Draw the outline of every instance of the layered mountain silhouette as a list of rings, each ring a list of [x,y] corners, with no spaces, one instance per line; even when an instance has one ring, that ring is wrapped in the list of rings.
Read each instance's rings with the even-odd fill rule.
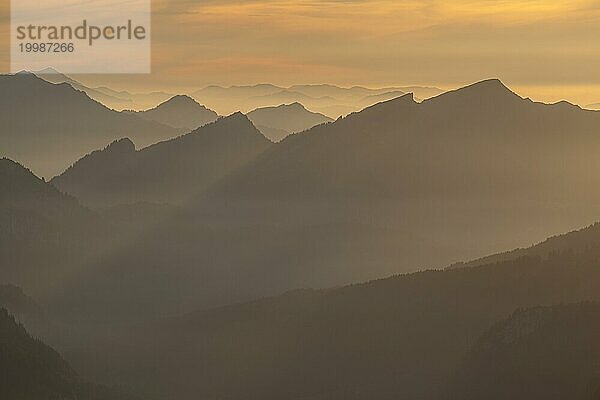
[[[133,115],[127,115],[116,112],[91,99],[83,92],[76,90],[68,84],[51,84],[27,72],[14,75],[0,75],[0,123],[2,130],[0,137],[0,156],[9,157],[26,164],[39,175],[50,177],[62,171],[82,155],[111,141],[125,136],[132,137],[141,147],[179,135],[180,131],[168,126],[145,120]]]
[[[75,400],[122,400],[134,398],[102,386],[91,384],[84,381],[55,350],[29,335],[25,329],[4,308],[0,308],[0,371],[2,375],[0,382],[0,397],[8,399],[37,400],[52,400],[56,399]]]
[[[45,182],[16,162],[6,159],[0,159],[0,228],[0,263],[3,267],[0,272],[0,282],[10,282],[22,285],[38,293],[44,292],[58,282],[65,278],[64,272],[75,266],[79,267],[85,254],[95,248],[91,235],[105,231],[102,221],[94,214],[80,205],[76,199],[60,192],[54,187]]]
[[[402,96],[407,93],[397,90],[396,91],[392,91],[379,94],[367,95],[361,100],[367,107],[374,104],[381,102],[388,101]]]
[[[76,89],[84,92],[91,98],[110,108],[117,110],[131,109],[140,110],[151,108],[173,97],[173,95],[165,92],[137,93],[132,93],[122,90],[115,90],[105,86],[97,87],[90,87],[66,75],[59,72],[52,68],[46,68],[46,69],[34,72],[35,75],[49,82],[57,84],[67,83]]]
[[[156,303],[168,310],[225,304],[295,288],[332,286],[430,267],[442,267],[458,260],[472,259],[542,239],[546,234],[567,231],[597,217],[598,189],[598,160],[594,151],[600,139],[595,133],[600,125],[600,114],[563,103],[547,105],[520,98],[496,80],[489,80],[418,103],[409,95],[376,105],[328,124],[318,126],[271,145],[241,113],[205,126],[193,133],[137,152],[128,140],[87,156],[51,183],[95,208],[142,201],[179,204],[187,218],[166,218],[150,232],[129,243],[129,248],[103,258],[106,270],[99,265],[95,273],[73,284],[71,303],[82,304],[77,287],[92,287],[99,293],[112,293],[115,300],[132,294]],[[161,300],[150,292],[168,289],[154,276],[158,271],[181,285],[177,299]],[[105,271],[124,269],[131,280],[131,286],[116,285]],[[144,267],[149,262],[156,266],[150,271]]]
[[[193,93],[192,96],[209,104],[220,113],[228,114],[238,110],[248,112],[254,109],[273,106],[278,104],[299,102],[310,109],[334,118],[356,111],[382,100],[375,98],[369,101],[369,96],[376,96],[391,92],[400,93],[413,92],[418,98],[428,98],[444,92],[438,88],[414,86],[405,88],[399,87],[392,87],[376,89],[371,89],[358,86],[347,88],[324,84],[318,85],[296,85],[289,88],[267,84],[260,84],[252,86],[233,86],[229,87],[209,86]]]
[[[191,96],[203,102],[207,102],[221,113],[227,115],[239,110],[248,112],[256,108],[268,107],[283,103],[300,102],[320,112],[335,118],[374,104],[378,102],[393,98],[409,92],[414,93],[417,98],[423,99],[432,97],[443,93],[441,89],[434,87],[419,86],[389,87],[373,89],[357,86],[346,88],[333,85],[322,84],[308,85],[295,85],[287,88],[270,84],[260,84],[251,86],[233,86],[229,87],[209,86],[195,92]],[[162,91],[149,93],[133,93],[122,90],[115,90],[105,86],[97,87],[90,87],[74,79],[51,68],[47,68],[33,73],[41,78],[51,83],[67,83],[76,89],[84,92],[91,98],[115,110],[146,110],[170,99],[173,95]]]
[[[142,318],[165,314],[159,305],[164,302],[163,309],[181,303],[180,297],[163,286],[166,280],[156,280],[157,270],[148,269],[148,265],[160,260],[147,250],[151,247],[172,260],[161,265],[165,274],[171,274],[171,279],[185,280],[200,276],[208,269],[200,268],[195,276],[185,269],[169,271],[169,265],[180,265],[197,270],[191,258],[177,257],[175,248],[184,244],[179,235],[186,229],[192,230],[196,220],[181,214],[177,208],[146,203],[141,203],[105,209],[94,212],[80,205],[76,199],[59,191],[52,185],[43,181],[19,164],[3,158],[0,162],[0,236],[0,282],[18,285],[35,297],[56,322],[70,322],[90,314],[91,308],[100,311],[93,320],[103,327],[119,322],[114,304],[123,301],[121,308],[130,320],[132,310],[154,298],[156,307],[145,308],[149,313],[140,312]],[[203,243],[190,241],[182,247],[188,256],[200,256]],[[161,227],[166,219],[172,227],[158,235],[152,235],[152,231]],[[127,141],[114,144],[112,151],[120,152],[127,149]],[[130,287],[120,285],[130,278],[139,283]],[[23,316],[7,302],[5,306]],[[192,292],[184,291],[186,298]],[[130,271],[127,277],[121,274]],[[91,286],[85,287],[91,281]]]
[[[441,266],[454,260],[472,258],[541,239],[548,232],[566,231],[596,217],[598,196],[596,172],[600,166],[592,150],[600,144],[600,138],[595,133],[600,125],[600,114],[565,103],[541,104],[519,97],[497,80],[488,80],[417,103],[408,95],[370,107],[360,112],[290,137],[215,187],[201,205],[210,216],[224,204],[230,204],[229,213],[239,219],[259,224],[264,220],[285,222],[289,224],[362,223],[388,229],[393,235],[383,251],[394,251],[388,246],[403,247],[402,258],[383,257],[381,248],[363,259],[375,259],[378,266],[388,265],[387,273],[420,266]],[[254,204],[250,212],[239,204]]]
[[[141,201],[164,202],[178,204],[186,202],[235,170],[242,167],[271,146],[271,142],[263,136],[243,114],[237,113],[230,116],[221,118],[190,133],[137,151],[132,141],[128,139],[122,139],[114,142],[102,150],[93,152],[80,160],[61,175],[53,179],[52,183],[64,191],[74,195],[85,203],[91,205],[116,205],[122,203],[133,203]]]
[[[511,398],[542,399],[571,399],[596,400],[600,398],[600,347],[597,339],[600,334],[600,303],[582,303],[578,304],[535,308],[517,311],[511,317],[496,324],[478,340],[460,369],[449,391],[443,398],[464,400],[475,399],[507,399]]]
[[[394,90],[399,90],[401,89],[392,88],[370,89],[358,86],[347,88],[339,87],[335,85],[325,84],[314,84],[310,85],[294,85],[287,90],[299,92],[311,97],[316,98],[330,97],[343,99],[346,98],[358,97],[382,93]]]
[[[0,325],[10,339],[0,340],[0,363],[17,384],[4,387],[9,398],[106,398],[106,389],[87,385],[69,365],[96,382],[117,383],[150,400],[167,398],[280,399],[379,399],[516,398],[524,392],[534,398],[553,396],[592,399],[597,395],[597,305],[582,301],[600,302],[600,229],[598,224],[539,242],[548,233],[564,232],[597,218],[600,114],[567,103],[541,104],[519,97],[497,80],[488,80],[418,103],[410,93],[271,143],[241,112],[223,117],[192,132],[143,148],[129,134],[110,139],[48,183],[9,158],[0,162],[0,281],[24,287],[60,326],[70,326],[62,344],[67,363],[53,350],[31,338],[7,313],[0,313]],[[0,303],[13,308],[33,306],[19,288],[0,285]],[[345,284],[419,269],[442,266],[467,258],[475,261],[351,285]],[[309,97],[326,97],[322,87],[310,87]],[[537,246],[480,257],[537,241]],[[92,100],[66,85],[53,85],[61,90]],[[257,87],[267,95],[273,86]]]
[[[179,95],[173,97],[154,108],[145,111],[135,112],[129,112],[141,117],[141,118],[177,128],[185,129],[190,131],[214,121],[218,118],[217,113],[208,109],[188,96],[183,95]]]
[[[108,92],[104,91],[100,88],[91,88],[74,79],[51,68],[47,68],[43,70],[32,72],[37,76],[48,82],[56,84],[67,83],[75,89],[86,93],[91,98],[101,103],[110,107],[114,105],[120,105],[126,107],[130,101],[123,97],[124,93],[112,92]]]
[[[489,192],[504,184],[522,184],[528,174],[550,172],[556,168],[555,155],[561,161],[573,156],[580,143],[593,143],[598,140],[593,133],[600,120],[600,114],[583,110],[567,103],[549,105],[534,103],[511,92],[497,80],[489,80],[418,103],[409,95],[376,105],[327,125],[317,127],[282,144],[277,151],[263,157],[247,174],[255,178],[239,177],[247,183],[231,183],[241,196],[244,187],[253,192],[263,189],[279,193],[301,192],[306,196],[307,192],[327,190],[333,194],[338,186],[347,196],[349,187],[367,197],[424,189],[458,193],[465,191]],[[319,163],[320,181],[312,177],[311,188],[296,184],[309,174],[316,154],[330,154]],[[289,188],[281,187],[280,176],[287,173]],[[529,166],[532,162],[537,166],[534,172]],[[271,176],[263,175],[266,171],[272,171]],[[567,136],[571,141],[564,146]],[[589,175],[589,170],[581,173]]]
[[[318,97],[330,96],[336,98],[363,98],[369,96],[383,95],[390,93],[404,94],[410,92],[423,99],[433,97],[443,93],[443,90],[433,87],[413,86],[380,88],[376,89],[372,89],[359,86],[355,86],[348,88],[344,88],[333,85],[321,84],[315,84],[311,85],[296,85],[289,88],[290,90],[302,92],[309,96]],[[397,95],[393,97],[399,97]]]
[[[335,289],[294,291],[280,296],[198,312],[146,326],[105,343],[98,343],[72,358],[76,364],[89,360],[102,360],[96,355],[112,351],[126,355],[127,363],[96,364],[97,379],[116,381],[151,397],[153,393],[166,393],[184,398],[198,396],[244,400],[250,392],[261,399],[318,399],[341,398],[370,399],[417,398],[421,399],[540,398],[553,393],[549,398],[581,397],[597,376],[598,306],[562,307],[513,313],[520,309],[600,300],[600,235],[596,232],[596,243],[578,251],[570,250],[568,244],[575,233],[563,237],[548,257],[527,257],[470,268],[419,272]],[[163,348],[157,348],[156,343],[169,343]]]
[[[333,121],[332,119],[321,114],[308,111],[302,104],[296,102],[291,104],[283,104],[279,106],[260,108],[252,111],[246,115],[262,133],[273,142],[278,142],[282,140],[290,134],[304,131],[320,124]]]
[[[558,252],[563,252],[568,251],[576,253],[584,252],[591,247],[600,246],[599,240],[600,236],[600,224],[596,223],[586,228],[551,237],[540,243],[524,249],[520,248],[509,251],[488,256],[468,262],[459,262],[448,267],[449,269],[458,268],[469,268],[487,264],[513,260],[523,257],[539,257],[545,259],[553,255]]]

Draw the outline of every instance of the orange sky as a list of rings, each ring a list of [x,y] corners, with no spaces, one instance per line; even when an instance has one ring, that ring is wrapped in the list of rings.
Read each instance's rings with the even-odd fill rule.
[[[278,84],[325,83],[372,86],[410,84],[437,85],[446,89],[490,77],[498,77],[523,95],[542,100],[568,99],[581,105],[600,101],[600,1],[494,0],[421,1],[377,0],[274,1],[270,0],[231,1],[227,0],[154,0],[153,5],[153,74],[149,76],[90,76],[78,78],[89,83],[105,83],[118,88],[144,88],[188,91],[210,84],[230,85],[269,82]],[[0,0],[0,24],[6,26],[8,19],[6,0]],[[0,69],[7,70],[8,56],[4,46],[0,53]],[[6,30],[0,37],[6,41]]]

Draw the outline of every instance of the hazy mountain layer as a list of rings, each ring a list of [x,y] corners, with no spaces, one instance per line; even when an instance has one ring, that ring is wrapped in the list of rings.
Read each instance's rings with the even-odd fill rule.
[[[297,291],[280,296],[196,313],[142,328],[120,340],[94,344],[88,351],[69,353],[72,360],[101,360],[94,353],[116,352],[127,363],[110,356],[96,368],[98,379],[119,381],[151,397],[189,399],[198,397],[237,399],[253,398],[262,399],[329,399],[333,398],[374,399],[412,398],[417,399],[439,399],[447,396],[471,346],[498,321],[509,317],[516,309],[600,299],[600,245],[590,246],[582,252],[569,251],[561,242],[548,258],[530,257],[472,268],[422,272],[334,289]],[[596,318],[588,321],[585,314],[560,313],[566,316],[554,325],[561,331],[552,336],[556,341],[536,341],[546,334],[534,332],[513,347],[487,348],[488,338],[508,339],[501,325],[486,336],[475,350],[475,364],[469,364],[477,376],[464,382],[466,390],[482,387],[499,394],[499,398],[514,398],[522,387],[517,380],[511,387],[495,386],[493,352],[504,354],[497,360],[509,360],[521,350],[536,357],[531,361],[546,360],[553,372],[551,386],[565,388],[592,377],[594,353],[579,358],[580,352],[594,345]],[[545,376],[524,371],[523,385],[542,394],[539,378]],[[497,368],[512,368],[512,375],[502,375],[499,382],[519,374],[521,364],[498,363]],[[564,355],[570,361],[564,366],[571,371],[563,378],[557,373]],[[501,397],[505,389],[514,397]],[[480,382],[478,372],[487,380]]]
[[[239,110],[245,113],[257,108],[274,106],[283,103],[287,104],[299,102],[311,110],[324,114],[329,117],[334,118],[356,111],[382,100],[377,97],[372,98],[369,96],[378,96],[387,93],[389,98],[389,93],[403,93],[412,92],[417,97],[423,99],[438,95],[444,91],[436,88],[413,86],[409,87],[370,89],[357,86],[350,88],[344,88],[333,85],[296,85],[288,88],[267,84],[260,84],[253,86],[234,86],[228,87],[210,86],[192,93],[193,97],[208,104],[222,114],[228,114]]]
[[[35,75],[48,82],[56,84],[67,83],[77,90],[85,92],[89,97],[113,109],[115,105],[119,105],[122,107],[126,107],[130,101],[124,97],[125,93],[113,92],[108,92],[99,88],[91,88],[51,68],[47,68],[43,70],[33,72]]]
[[[179,95],[172,98],[149,110],[137,112],[128,112],[147,120],[154,121],[166,125],[191,131],[216,120],[219,116],[214,111],[210,110],[198,103],[193,99],[187,96]]]
[[[142,119],[136,116],[118,113],[89,98],[85,93],[74,89],[68,84],[52,84],[41,79],[32,74],[23,73],[14,75],[0,75],[0,156],[6,156],[23,163],[41,176],[51,177],[63,171],[69,165],[84,154],[116,139],[127,136],[135,139],[137,144],[142,147],[177,135],[178,131],[171,127]]]
[[[600,246],[598,240],[600,237],[600,222],[589,227],[564,234],[551,237],[540,243],[525,249],[518,249],[488,256],[468,262],[462,262],[451,265],[449,268],[468,268],[496,262],[500,262],[518,259],[525,256],[547,258],[558,252],[570,251],[576,253],[585,251],[591,247]]]
[[[308,111],[301,103],[293,103],[292,104],[261,108],[252,111],[246,115],[262,133],[273,142],[279,142],[292,133],[302,132],[320,124],[333,121],[332,119],[321,114]]]
[[[96,309],[92,317],[116,312],[125,318],[132,307],[137,317],[158,309],[141,305],[152,303],[164,313],[240,301],[301,287],[326,287],[435,266],[440,266],[538,241],[549,233],[566,231],[596,218],[598,210],[598,160],[594,149],[599,146],[600,114],[563,103],[552,105],[533,103],[512,93],[498,81],[492,79],[418,104],[409,96],[382,103],[342,119],[291,136],[276,144],[269,144],[242,115],[220,120],[189,135],[136,152],[127,140],[85,158],[53,183],[89,204],[100,206],[141,201],[174,202],[182,208],[174,216],[167,212],[144,233],[126,242],[126,246],[107,254],[88,273],[71,282],[62,300],[66,308],[75,303]],[[110,301],[97,302],[98,295],[88,296],[81,288],[97,294],[111,293]],[[118,283],[111,278],[117,271],[124,276]],[[136,303],[124,301],[134,296]],[[179,288],[174,296],[171,287]]]
[[[418,103],[406,96],[376,105],[342,119],[287,138],[248,166],[219,183],[197,207],[206,220],[260,225],[297,226],[336,224],[365,225],[381,231],[380,246],[369,248],[356,259],[371,260],[376,269],[371,277],[429,266],[439,266],[540,240],[549,232],[567,231],[597,217],[600,192],[597,188],[600,165],[594,149],[600,147],[600,114],[565,103],[547,105],[520,98],[496,80],[486,81]],[[360,266],[344,264],[347,270],[359,270]],[[317,255],[307,265],[320,262]]]
[[[226,115],[239,111],[248,112],[256,108],[275,106],[282,103],[301,102],[313,109],[334,118],[356,111],[381,101],[392,99],[406,93],[414,93],[417,98],[424,99],[438,95],[445,92],[439,88],[418,86],[394,87],[371,89],[358,86],[347,88],[340,87],[333,85],[297,85],[287,88],[269,84],[259,84],[252,86],[234,86],[228,87],[208,86],[191,94],[199,101],[208,103],[220,113]],[[68,83],[76,89],[85,92],[88,96],[112,109],[121,110],[131,109],[139,111],[155,107],[160,103],[166,101],[174,95],[163,92],[141,93],[132,93],[122,90],[116,90],[106,87],[89,87],[74,79],[50,68],[34,73],[48,82],[57,83]]]
[[[92,233],[100,235],[106,231],[104,224],[94,214],[80,206],[75,199],[60,192],[55,188],[38,178],[19,164],[7,159],[0,159],[0,232],[0,282],[7,282],[23,285],[31,290],[43,292],[65,277],[63,273],[81,263],[85,254],[92,251],[97,243],[90,240]]]
[[[90,384],[83,381],[56,351],[30,336],[4,308],[0,308],[0,372],[2,376],[0,383],[0,397],[7,399],[32,400],[53,400],[57,399],[70,400],[109,400],[132,399],[132,397],[126,396],[102,386]]]
[[[114,110],[122,110],[126,109],[141,110],[151,108],[173,97],[173,95],[165,92],[137,93],[132,93],[122,90],[116,90],[106,87],[89,87],[76,80],[57,71],[51,68],[47,68],[43,70],[34,72],[35,75],[49,82],[58,84],[63,83],[67,83],[76,89],[84,92],[91,98]]]
[[[133,143],[128,139],[123,139],[113,143],[101,151],[96,151],[81,159],[60,176],[53,179],[52,183],[64,191],[73,194],[87,204],[94,205],[112,205],[142,201],[167,202],[179,204],[185,203],[235,170],[241,168],[270,146],[271,142],[262,135],[242,113],[236,113],[200,128],[188,134],[136,151]]]
[[[122,306],[124,313],[129,313],[138,306],[135,300],[142,293],[148,296],[142,302],[155,298],[155,307],[144,307],[149,313],[140,312],[139,317],[163,315],[165,306],[161,309],[158,305],[165,304],[172,307],[181,301],[176,291],[168,290],[159,296],[154,290],[156,284],[163,285],[166,281],[156,280],[155,271],[145,268],[151,262],[152,256],[147,250],[153,248],[160,252],[161,246],[150,236],[145,239],[144,235],[166,219],[182,224],[176,208],[146,204],[139,204],[108,209],[97,214],[83,207],[72,197],[59,192],[55,187],[38,178],[19,164],[6,159],[0,159],[0,168],[0,212],[0,284],[10,283],[20,286],[36,298],[53,319],[59,322],[65,319],[75,320],[91,315],[90,310],[94,309],[104,311],[92,319],[104,327],[119,322],[113,305],[122,300],[119,293],[126,293],[126,299]],[[144,258],[134,265],[122,264],[125,255]],[[85,281],[97,272],[104,278],[86,288]],[[129,278],[138,280],[138,284],[131,287],[138,293],[132,293],[124,284]],[[184,281],[192,276],[182,271],[172,271],[172,277],[178,276]],[[175,235],[170,243],[174,246],[181,242],[179,236]],[[20,315],[27,314],[13,309],[9,298],[5,305]],[[177,251],[173,248],[163,254],[168,257],[174,255]],[[127,274],[127,270],[133,272],[137,267],[141,273],[136,276]],[[169,238],[173,231],[163,231],[163,238]],[[169,271],[169,263],[164,263],[165,271]],[[107,281],[111,284],[102,286]],[[113,269],[116,265],[120,271]]]

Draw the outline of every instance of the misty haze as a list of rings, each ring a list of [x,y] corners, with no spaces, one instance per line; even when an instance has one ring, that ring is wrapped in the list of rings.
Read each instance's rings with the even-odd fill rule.
[[[271,2],[177,2],[166,0],[153,3],[152,74],[70,74],[51,67],[0,75],[0,398],[19,400],[482,400],[600,400],[600,86],[597,75],[598,55],[586,38],[600,31],[600,10],[590,1],[474,2]],[[0,39],[0,70],[9,71],[9,55]],[[7,6],[0,4],[0,15],[10,18]]]

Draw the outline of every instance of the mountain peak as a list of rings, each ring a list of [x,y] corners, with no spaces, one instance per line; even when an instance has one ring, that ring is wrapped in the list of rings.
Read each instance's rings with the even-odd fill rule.
[[[522,100],[522,98],[512,91],[497,78],[493,78],[477,82],[473,84],[453,90],[423,101],[424,104],[435,104],[439,102],[451,99],[458,99],[465,101],[478,103],[491,103],[496,104],[500,101]]]
[[[502,81],[496,78],[488,79],[474,83],[470,85],[451,91],[446,93],[451,94],[476,94],[482,96],[490,96],[509,95],[518,97],[515,93],[510,90]],[[437,97],[445,96],[443,94]]]
[[[135,114],[149,120],[180,129],[191,130],[216,120],[218,116],[216,112],[207,108],[188,95],[176,95],[165,101],[153,108],[145,111],[137,112]]]
[[[471,84],[462,89],[471,88],[478,88],[482,90],[497,90],[508,91],[513,93],[500,79],[496,78],[487,79]]]
[[[178,102],[191,103],[198,104],[196,100],[191,97],[187,95],[175,95],[165,102],[165,103],[172,102]]]
[[[499,91],[506,92],[510,93],[514,95],[515,93],[506,85],[498,78],[492,78],[480,81],[467,86],[462,89],[471,88],[477,88],[481,90]]]
[[[20,71],[13,74],[2,75],[3,78],[8,79],[12,79],[13,81],[17,80],[18,81],[34,81],[38,80],[42,82],[47,82],[40,78],[32,72],[24,70]]]
[[[36,72],[36,74],[40,74],[44,75],[45,74],[62,75],[60,72],[55,69],[51,67],[48,67]]]
[[[565,100],[563,100],[550,104],[551,106],[560,108],[569,109],[575,109],[582,110],[582,108],[578,105],[577,105]]]
[[[238,111],[230,115],[218,117],[215,121],[208,124],[204,126],[198,128],[189,134],[193,134],[199,132],[205,127],[211,126],[224,128],[228,130],[238,131],[246,129],[250,129],[257,132],[257,134],[261,134],[260,133],[246,115],[239,111]]]
[[[228,123],[238,123],[253,126],[252,122],[249,119],[245,114],[239,111],[238,111],[230,115],[219,118],[217,122]]]
[[[168,107],[174,107],[189,106],[205,108],[194,99],[189,96],[185,95],[176,95],[158,105],[155,109],[160,109]]]
[[[320,124],[333,121],[332,119],[322,114],[313,112],[307,109],[299,102],[258,108],[248,113],[248,117],[257,128],[262,132],[265,137],[274,142],[279,142],[291,134],[301,132]]]
[[[285,104],[280,106],[280,107],[285,108],[302,111],[302,110],[306,110],[306,109],[303,104],[302,104],[299,102],[294,102],[286,105]]]
[[[135,152],[135,144],[128,138],[123,138],[114,141],[107,146],[103,151],[114,153],[120,153],[122,154]]]
[[[248,120],[247,116],[243,113],[241,111],[237,111],[232,114],[223,118],[224,119],[243,119]]]
[[[253,122],[249,119],[247,115],[239,111],[225,117],[221,117],[213,123],[219,125],[229,131],[244,132],[249,132],[254,133],[262,138],[266,139],[262,133],[257,129]]]
[[[0,158],[0,185],[3,189],[0,193],[0,204],[4,204],[8,201],[10,203],[16,204],[22,196],[31,196],[35,197],[41,194],[46,194],[53,193],[53,188],[46,185],[44,180],[36,176],[27,168],[17,162],[7,158]]]

